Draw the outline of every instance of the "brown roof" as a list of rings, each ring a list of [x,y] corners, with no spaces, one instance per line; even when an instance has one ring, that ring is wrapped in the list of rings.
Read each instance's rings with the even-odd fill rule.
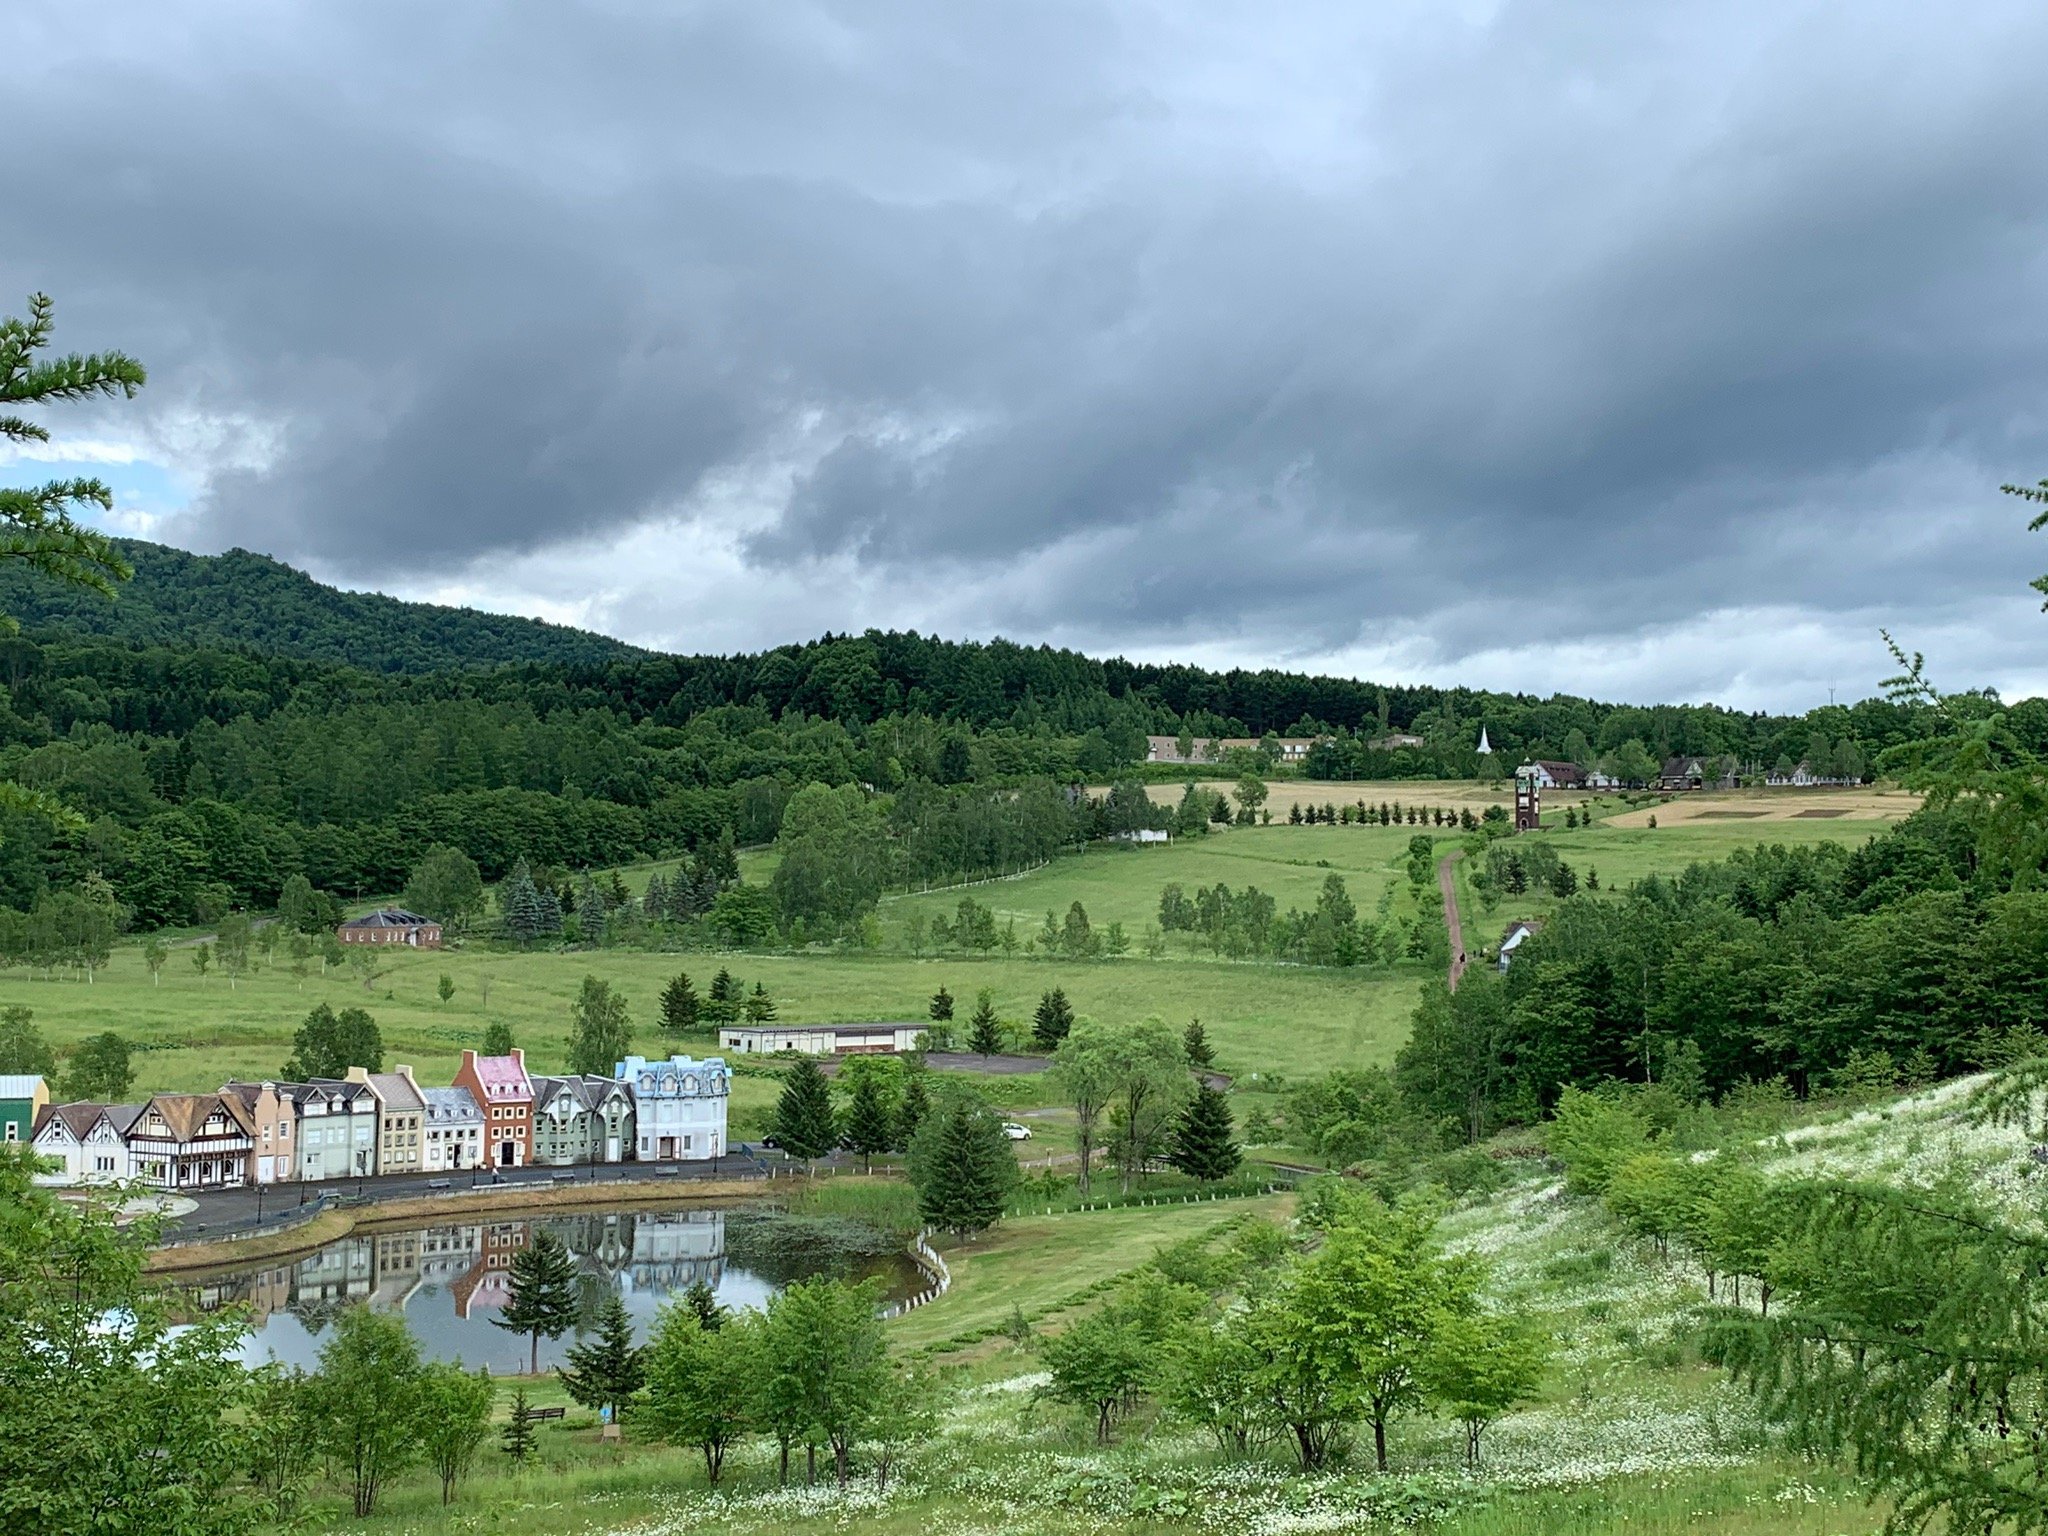
[[[82,1101],[70,1103],[46,1105],[37,1118],[32,1135],[39,1135],[52,1119],[61,1119],[75,1139],[82,1140],[105,1111],[106,1105],[97,1102]]]
[[[245,1134],[254,1130],[237,1098],[216,1093],[204,1094],[160,1094],[153,1097],[147,1106],[161,1115],[175,1138],[180,1141],[191,1141],[216,1108],[224,1110],[232,1122]]]

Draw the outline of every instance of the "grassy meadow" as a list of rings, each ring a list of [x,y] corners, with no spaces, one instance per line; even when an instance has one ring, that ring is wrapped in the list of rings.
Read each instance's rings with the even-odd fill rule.
[[[1164,958],[1146,958],[1140,944],[1165,883],[1257,885],[1286,907],[1310,907],[1327,874],[1341,873],[1362,916],[1407,919],[1436,898],[1433,885],[1417,893],[1404,876],[1409,827],[1273,825],[1144,848],[1090,848],[1019,876],[956,890],[889,894],[881,906],[882,946],[874,951],[812,950],[801,953],[659,953],[628,949],[519,952],[475,944],[440,952],[384,953],[367,989],[348,971],[296,975],[282,954],[235,981],[194,968],[192,942],[174,944],[159,981],[148,975],[139,942],[124,941],[90,984],[61,971],[55,980],[23,968],[0,972],[0,1003],[26,1005],[59,1050],[110,1028],[136,1046],[136,1092],[211,1089],[227,1078],[277,1075],[297,1024],[316,1003],[369,1008],[385,1036],[387,1061],[411,1063],[426,1082],[444,1082],[490,1021],[506,1022],[538,1071],[561,1069],[570,1005],[584,975],[597,974],[624,992],[642,1050],[713,1048],[710,1034],[678,1040],[655,1028],[659,991],[681,969],[703,990],[719,966],[767,987],[785,1021],[920,1019],[941,984],[955,995],[961,1020],[985,986],[1004,1020],[1027,1022],[1041,993],[1057,983],[1084,1017],[1202,1019],[1224,1067],[1248,1090],[1340,1066],[1388,1062],[1400,1045],[1425,973],[1419,963],[1345,970],[1217,958],[1189,935],[1172,935]],[[1715,797],[1693,796],[1653,829],[1620,816],[1546,834],[1582,877],[1594,868],[1607,888],[1763,841],[1863,841],[1912,804],[1908,796],[1879,803],[1868,790],[1800,794],[1797,810],[1845,808],[1844,817],[1714,818]],[[1014,918],[1021,949],[1011,956],[911,955],[905,943],[911,917],[947,914],[965,894],[994,909],[1001,924]],[[1120,921],[1133,944],[1127,956],[1081,961],[1026,955],[1021,947],[1044,919],[1081,900],[1097,930]],[[1510,918],[1540,914],[1555,903],[1546,891],[1480,904],[1464,871],[1459,886],[1469,949],[1490,944]],[[773,1079],[747,1075],[736,1083],[735,1107],[744,1126],[774,1098]],[[990,1090],[1007,1107],[1044,1103],[1042,1081],[994,1078]],[[773,855],[752,850],[742,857],[748,879],[766,878]],[[640,865],[624,873],[636,889],[661,865]],[[456,989],[445,1004],[436,990],[444,973]],[[1324,785],[1332,792],[1390,787]]]

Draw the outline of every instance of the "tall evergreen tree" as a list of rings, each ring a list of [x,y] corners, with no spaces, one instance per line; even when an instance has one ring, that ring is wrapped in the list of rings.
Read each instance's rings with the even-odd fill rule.
[[[694,1032],[699,1026],[700,1002],[688,975],[680,970],[664,988],[661,999],[663,1027],[672,1032],[683,1033]]]
[[[862,1155],[864,1168],[871,1168],[873,1154],[888,1151],[895,1137],[896,1125],[874,1074],[863,1074],[855,1084],[845,1117],[845,1138],[851,1149]]]
[[[936,1022],[952,1021],[954,1015],[954,1000],[943,983],[930,1000],[927,1017]]]
[[[778,1013],[777,1007],[761,982],[757,981],[743,1004],[743,1012],[748,1024],[764,1024],[775,1021]]]
[[[641,896],[642,910],[649,922],[666,921],[670,917],[668,887],[662,876],[657,872],[650,876],[648,884]]]
[[[782,1150],[790,1155],[808,1161],[831,1152],[839,1138],[828,1086],[815,1060],[807,1056],[797,1058],[787,1073],[775,1114],[774,1132]]]
[[[920,1215],[926,1225],[964,1235],[985,1230],[999,1220],[1018,1175],[1015,1160],[998,1119],[984,1102],[969,1092],[950,1093],[932,1112],[913,1144],[909,1166],[918,1197]]]
[[[567,1352],[568,1366],[558,1371],[572,1400],[588,1409],[610,1407],[616,1420],[645,1382],[643,1351],[634,1344],[632,1324],[622,1298],[615,1292],[608,1297],[599,1313],[595,1337],[590,1342],[573,1345]]]
[[[976,1009],[970,1020],[969,1033],[969,1049],[985,1058],[1000,1052],[1003,1044],[1001,1029],[994,1005],[991,989],[983,988],[978,995]]]
[[[1074,1012],[1061,987],[1056,986],[1043,995],[1034,1016],[1033,1041],[1040,1049],[1048,1051],[1055,1049],[1071,1030],[1074,1020]]]
[[[91,504],[104,512],[113,509],[113,492],[98,479],[72,478],[32,486],[0,486],[0,565],[18,563],[58,582],[112,596],[117,583],[129,580],[134,572],[108,536],[73,519],[72,508]],[[48,442],[48,430],[4,408],[10,405],[78,401],[100,396],[132,398],[147,378],[141,364],[119,352],[39,358],[34,355],[47,348],[53,331],[53,302],[41,293],[30,295],[28,318],[0,317],[0,442]],[[0,779],[0,800],[15,808],[39,811],[64,828],[84,829],[84,818],[55,798]],[[0,614],[0,631],[12,634],[18,628],[12,619]]]
[[[509,1274],[509,1296],[500,1316],[491,1320],[495,1326],[530,1337],[530,1374],[537,1373],[537,1350],[540,1337],[558,1338],[576,1324],[580,1314],[578,1278],[572,1257],[562,1240],[545,1227],[536,1227],[527,1246],[514,1255]]]
[[[738,1020],[742,997],[741,984],[734,979],[728,969],[721,967],[715,976],[706,995],[701,1013],[708,1022],[715,1024],[731,1024]]]
[[[1170,1159],[1174,1166],[1192,1177],[1205,1181],[1223,1179],[1236,1171],[1241,1164],[1241,1151],[1233,1136],[1233,1118],[1224,1093],[1205,1085],[1200,1086],[1176,1123]]]
[[[897,1111],[894,1144],[898,1150],[907,1151],[929,1113],[929,1100],[922,1071],[912,1071],[908,1075]]]
[[[500,909],[506,934],[516,942],[526,945],[549,930],[540,892],[533,879],[526,860],[519,859],[500,887],[499,894]],[[559,928],[559,914],[555,926]]]
[[[695,1314],[701,1327],[707,1332],[717,1331],[727,1319],[727,1310],[716,1301],[715,1294],[709,1283],[699,1277],[682,1294],[683,1303]]]
[[[1214,1056],[1199,1017],[1190,1021],[1184,1034],[1184,1047],[1190,1065],[1198,1069],[1206,1069],[1214,1067]]]

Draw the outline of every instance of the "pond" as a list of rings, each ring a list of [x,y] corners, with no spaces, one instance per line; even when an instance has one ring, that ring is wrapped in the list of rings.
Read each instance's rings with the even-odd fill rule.
[[[583,1316],[590,1321],[610,1294],[622,1296],[639,1336],[645,1339],[663,1302],[701,1279],[727,1308],[760,1308],[782,1286],[815,1274],[880,1279],[890,1300],[914,1293],[921,1279],[895,1239],[855,1222],[789,1216],[767,1208],[644,1207],[529,1218],[461,1219],[359,1233],[295,1257],[216,1271],[178,1287],[199,1311],[240,1304],[253,1322],[244,1357],[252,1364],[272,1359],[312,1369],[332,1320],[342,1308],[358,1302],[402,1315],[425,1356],[511,1374],[527,1368],[529,1341],[492,1324],[508,1300],[511,1260],[543,1227],[565,1241],[583,1279]],[[563,1363],[575,1333],[539,1343],[542,1368]]]

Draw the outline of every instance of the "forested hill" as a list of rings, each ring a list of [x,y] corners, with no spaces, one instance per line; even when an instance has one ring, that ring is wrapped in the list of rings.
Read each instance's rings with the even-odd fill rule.
[[[510,662],[595,667],[646,653],[611,637],[536,620],[339,590],[271,558],[238,549],[207,557],[148,542],[124,539],[118,545],[136,572],[115,601],[46,580],[12,562],[0,567],[0,611],[15,616],[27,630],[105,637],[148,645],[228,645],[296,659],[337,662],[373,672],[414,673],[496,666]]]

